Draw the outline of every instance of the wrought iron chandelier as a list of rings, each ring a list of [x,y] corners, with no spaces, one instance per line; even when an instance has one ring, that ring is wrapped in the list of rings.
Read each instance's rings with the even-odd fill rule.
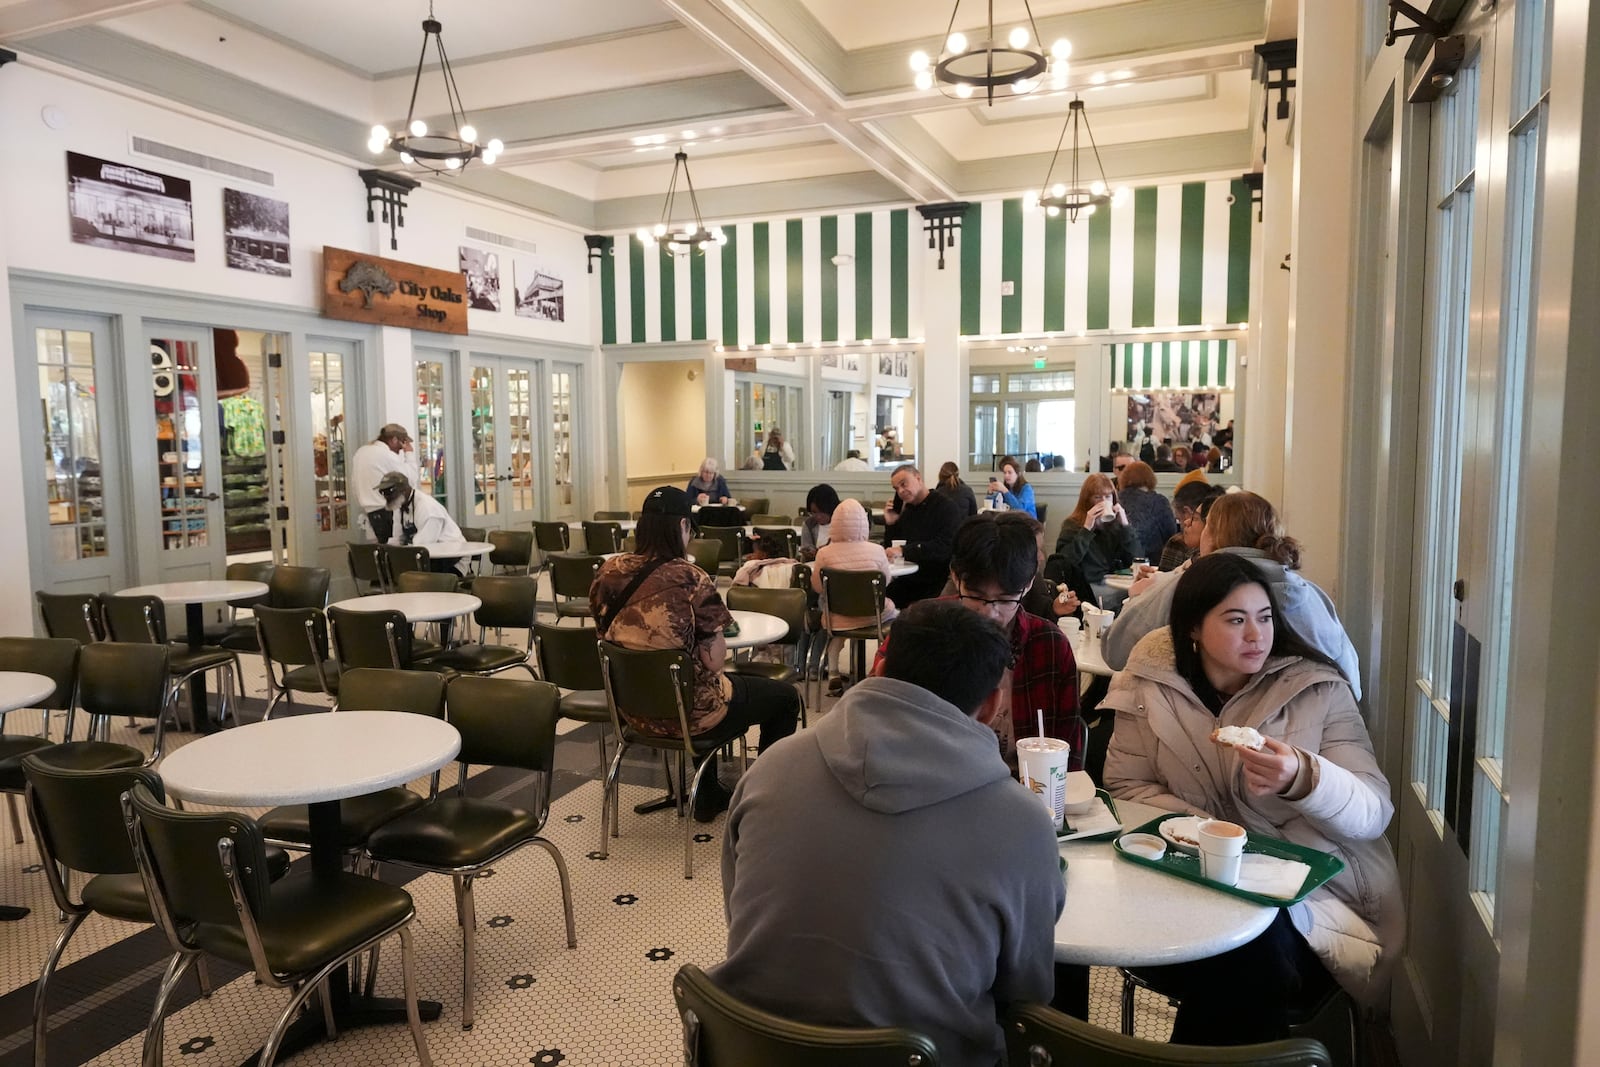
[[[485,164],[493,164],[504,146],[497,137],[482,145],[477,142],[478,133],[467,117],[442,40],[442,24],[433,16],[433,4],[430,0],[428,17],[422,22],[424,36],[406,119],[400,131],[393,134],[383,125],[373,126],[367,148],[375,155],[390,149],[397,153],[402,163],[446,175],[459,173],[474,159],[482,159]],[[430,131],[426,122],[416,116],[417,99],[428,57],[430,41],[434,45],[449,114],[448,128]]]
[[[652,245],[663,242],[673,255],[685,255],[692,251],[704,252],[708,246],[726,244],[727,236],[721,227],[707,228],[703,221],[689,171],[687,153],[680,148],[674,155],[674,165],[660,219],[653,227],[642,227],[636,233],[641,244]],[[693,215],[692,226],[688,218],[674,224],[673,217],[680,173],[688,195]]]
[[[995,89],[1008,86],[1012,95],[1024,95],[1041,86],[1047,73],[1054,88],[1064,88],[1071,45],[1066,38],[1058,38],[1045,53],[1029,4],[1023,0],[1026,22],[1012,28],[1003,41],[995,34],[994,0],[987,0],[986,37],[974,47],[963,32],[953,30],[962,0],[956,0],[939,55],[931,59],[926,51],[917,50],[908,58],[918,90],[932,89],[936,84],[944,95],[969,100],[978,89],[983,91],[989,105],[993,106]]]
[[[1043,190],[1035,196],[1029,196],[1050,216],[1055,217],[1065,212],[1072,223],[1081,215],[1092,215],[1098,207],[1124,201],[1128,191],[1121,187],[1113,194],[1108,186],[1082,98],[1074,96],[1046,176]],[[1072,134],[1069,181],[1051,183],[1069,128]],[[1087,138],[1095,169],[1099,176],[1086,185],[1080,163],[1080,125]]]

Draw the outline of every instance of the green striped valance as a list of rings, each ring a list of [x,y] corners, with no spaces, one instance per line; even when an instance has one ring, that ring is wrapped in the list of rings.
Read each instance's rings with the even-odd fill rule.
[[[1111,389],[1116,390],[1233,389],[1237,379],[1236,342],[1230,339],[1147,342],[1116,344],[1111,346]]]
[[[1105,207],[1070,224],[1064,215],[1052,218],[1019,198],[984,202],[969,210],[962,225],[960,254],[962,278],[961,332],[965,335],[1029,334],[1234,323],[1248,321],[1252,215],[1247,191],[1241,181],[1216,180],[1135,189],[1124,204]]]

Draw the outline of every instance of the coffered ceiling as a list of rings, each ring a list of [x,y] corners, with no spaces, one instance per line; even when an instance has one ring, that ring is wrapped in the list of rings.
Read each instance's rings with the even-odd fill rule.
[[[482,137],[497,136],[508,146],[494,169],[475,165],[453,180],[486,195],[523,205],[588,229],[628,228],[657,217],[676,148],[686,149],[707,218],[971,198],[1030,189],[1041,183],[1073,92],[1082,93],[1109,180],[1126,185],[1174,176],[1235,175],[1250,167],[1253,46],[1266,38],[1270,0],[1032,0],[1041,39],[1069,38],[1073,51],[1067,91],[997,96],[993,106],[915,90],[907,57],[918,48],[935,54],[952,16],[946,0],[433,0],[463,99]],[[354,163],[399,168],[397,160],[366,155],[367,131],[375,122],[395,126],[405,114],[428,4],[421,0],[0,0],[0,39],[22,54],[77,68],[349,156]],[[980,34],[986,0],[962,0],[954,25]],[[1022,21],[1023,0],[993,0],[1000,33]],[[431,113],[444,109],[437,82],[422,90]]]

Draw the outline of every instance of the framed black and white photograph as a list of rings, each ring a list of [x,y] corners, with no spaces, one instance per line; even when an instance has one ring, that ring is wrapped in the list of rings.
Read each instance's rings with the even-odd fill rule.
[[[224,188],[222,192],[227,267],[286,278],[291,275],[289,232],[289,203],[234,189]]]
[[[878,374],[881,376],[892,376],[894,371],[894,364],[893,355],[889,353],[880,353],[878,356]]]
[[[909,378],[909,354],[904,352],[894,353],[894,376],[900,378]]]
[[[67,157],[70,226],[73,243],[191,262],[195,259],[191,188],[190,181],[69,151]]]
[[[500,264],[498,253],[463,246],[459,246],[460,268],[465,280],[470,308],[498,312],[501,308]]]
[[[541,264],[516,258],[513,264],[513,283],[515,298],[515,314],[520,317],[556,322],[564,322],[564,282],[559,276]]]

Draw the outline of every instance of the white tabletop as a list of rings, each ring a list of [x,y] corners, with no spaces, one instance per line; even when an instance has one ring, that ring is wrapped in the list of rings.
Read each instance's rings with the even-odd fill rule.
[[[1131,589],[1135,579],[1131,576],[1120,575],[1113,573],[1107,575],[1104,580],[1104,584],[1114,589],[1118,589],[1125,592]]]
[[[1211,957],[1249,942],[1268,927],[1279,909],[1246,901],[1228,894],[1149,869],[1115,855],[1110,839],[1061,843],[1060,854],[1067,859],[1066,902],[1055,929],[1055,957],[1058,962],[1095,965],[1140,966],[1172,964]],[[1123,828],[1131,828],[1163,814],[1162,810],[1130,801],[1116,801]]]
[[[901,559],[902,560],[890,560],[889,571],[891,578],[895,578],[916,573],[920,569],[918,564]]]
[[[1082,673],[1110,678],[1115,673],[1103,659],[1102,639],[1089,639],[1083,630],[1071,631],[1063,628],[1071,643],[1078,669]]]
[[[394,610],[402,612],[410,622],[439,621],[473,613],[481,606],[481,600],[471,594],[438,592],[410,592],[357,597],[336,603],[338,608],[354,611],[371,612]]]
[[[431,559],[457,559],[465,557],[480,557],[492,553],[495,546],[488,542],[440,542],[419,546],[428,549]]]
[[[611,524],[617,526],[624,532],[630,532],[635,530],[637,525],[636,521],[632,520],[590,520]],[[574,520],[568,523],[569,528],[575,531],[581,531],[583,522]]]
[[[47,676],[27,672],[11,671],[0,671],[0,713],[33,706],[52,695],[56,687],[55,682]]]
[[[768,614],[745,610],[732,610],[732,614],[740,629],[738,636],[726,638],[726,646],[730,649],[752,648],[772,643],[784,637],[788,630],[787,623],[782,619]]]
[[[198,738],[165,757],[159,769],[168,793],[187,801],[218,806],[265,806],[338,800],[408,783],[449,763],[460,751],[460,733],[446,722],[420,714],[382,711],[343,711],[288,716],[234,728]]]
[[[129,596],[154,596],[166,603],[199,604],[223,602],[267,595],[268,586],[263,582],[242,580],[198,580],[152,584],[121,590],[118,595]]]

